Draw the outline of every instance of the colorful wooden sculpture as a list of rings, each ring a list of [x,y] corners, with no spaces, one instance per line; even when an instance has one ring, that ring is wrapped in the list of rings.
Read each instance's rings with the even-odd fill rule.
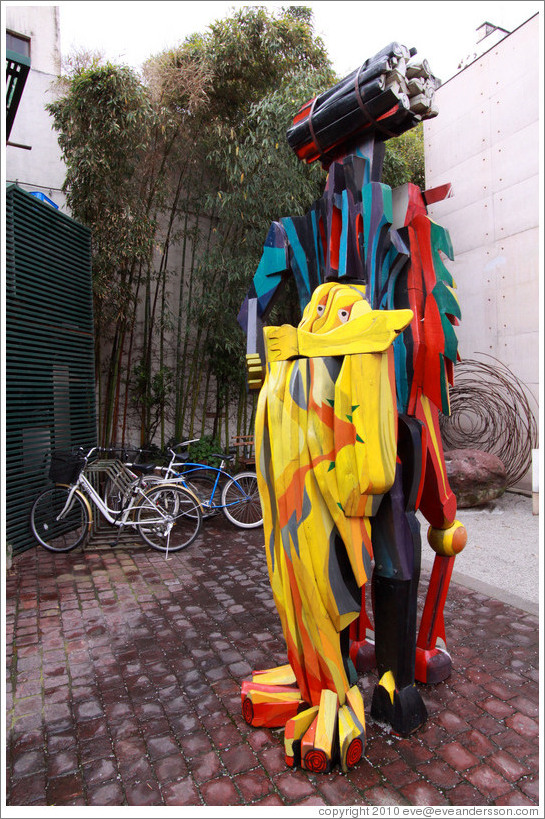
[[[339,763],[344,770],[358,762],[365,748],[365,717],[356,671],[377,665],[379,678],[370,713],[404,736],[421,726],[427,713],[414,679],[431,682],[450,674],[450,657],[436,641],[445,636],[442,611],[454,556],[465,545],[465,528],[455,520],[456,502],[447,481],[438,423],[438,411],[448,412],[448,390],[458,352],[454,325],[460,315],[454,284],[441,256],[453,257],[448,233],[428,218],[426,203],[445,195],[449,188],[422,193],[413,184],[394,191],[380,182],[385,139],[415,125],[420,116],[435,116],[431,91],[437,84],[425,64],[411,69],[409,50],[394,43],[335,87],[301,109],[287,138],[304,161],[320,160],[329,171],[324,194],[303,217],[284,217],[271,226],[253,283],[238,318],[248,337],[247,355],[250,387],[261,388],[256,419],[256,463],[263,509],[269,575],[287,646],[288,665],[256,673],[241,686],[244,718],[251,724],[285,728],[286,762],[322,772]],[[428,538],[437,555],[416,649],[416,605],[420,568],[420,530],[415,510],[420,509],[430,523]],[[262,327],[288,276],[295,277],[302,311],[300,326]],[[363,591],[372,571],[374,627],[366,613]],[[413,98],[404,97],[417,73],[426,74],[426,94],[413,84]],[[397,94],[397,102],[384,110],[385,95]],[[373,86],[364,89],[363,74]]]

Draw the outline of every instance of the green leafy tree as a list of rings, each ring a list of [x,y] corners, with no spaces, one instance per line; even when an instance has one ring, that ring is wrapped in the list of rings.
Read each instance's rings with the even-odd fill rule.
[[[146,92],[131,69],[110,64],[99,65],[95,57],[89,67],[78,66],[72,77],[63,79],[64,95],[49,105],[67,168],[63,189],[67,196],[67,202],[74,216],[91,228],[93,245],[93,276],[96,317],[100,328],[126,311],[129,300],[126,285],[133,263],[149,259],[154,226],[148,219],[141,193],[141,180],[136,172],[149,143],[152,121],[152,112]]]
[[[93,273],[101,442],[124,441],[137,422],[141,444],[150,445],[154,436],[164,442],[173,428],[175,440],[204,434],[213,415],[212,434],[228,443],[234,407],[237,434],[249,431],[253,404],[245,389],[244,339],[235,318],[259,261],[271,220],[304,212],[322,192],[326,176],[320,165],[304,166],[287,145],[286,131],[301,103],[336,82],[323,42],[314,34],[311,10],[301,5],[273,11],[246,5],[175,47],[149,58],[140,75],[126,67],[103,62],[95,55],[77,55],[61,81],[58,99],[49,106],[67,168],[65,191],[73,216],[91,228],[93,240]],[[384,180],[392,184],[423,179],[422,134],[412,133],[388,144]],[[281,320],[298,321],[294,293],[283,301]]]
[[[94,56],[88,64],[77,60],[71,75],[62,79],[63,94],[48,107],[59,135],[59,142],[67,167],[64,188],[72,215],[91,229],[93,256],[93,282],[96,349],[100,417],[101,425],[108,425],[111,418],[112,399],[119,372],[119,353],[125,329],[132,311],[134,294],[133,284],[139,270],[149,262],[155,226],[149,217],[142,194],[142,180],[137,170],[148,149],[153,123],[153,114],[148,96],[135,74],[128,67],[103,64]],[[111,345],[110,361],[102,372],[106,338]]]
[[[218,251],[212,252],[207,260],[210,273],[217,281],[204,307],[209,327],[206,346],[214,375],[226,399],[245,395],[245,341],[236,318],[260,258],[265,238],[272,221],[282,216],[303,214],[314,200],[322,194],[326,176],[319,164],[308,166],[300,162],[287,143],[286,132],[301,99],[315,94],[331,81],[331,75],[321,72],[304,72],[291,77],[280,87],[250,106],[240,139],[219,142],[210,156],[226,186],[216,194],[221,229],[231,240]],[[275,320],[299,321],[294,291],[291,298],[283,298],[282,313],[275,316]]]
[[[425,184],[425,164],[423,134],[423,126],[421,122],[417,127],[406,132],[399,137],[387,141],[383,170],[382,181],[393,188],[411,181],[424,190]]]
[[[73,216],[91,228],[93,239],[93,267],[101,441],[106,444],[129,433],[131,411],[137,410],[143,444],[157,428],[164,439],[166,419],[173,420],[178,435],[204,422],[212,380],[217,380],[216,420],[227,415],[234,369],[231,354],[239,351],[240,340],[226,336],[221,346],[213,342],[220,312],[213,300],[228,288],[230,312],[239,295],[229,284],[228,275],[234,269],[237,247],[245,244],[245,229],[222,213],[217,191],[229,189],[230,168],[224,161],[234,139],[243,139],[253,125],[250,108],[302,68],[310,72],[327,69],[329,62],[322,42],[313,35],[311,12],[303,7],[285,8],[274,14],[261,7],[246,7],[175,47],[149,59],[140,76],[126,67],[103,63],[95,54],[76,57],[62,81],[59,98],[49,107],[67,166],[65,189]]]
[[[194,59],[205,61],[211,68],[213,79],[209,90],[210,112],[222,125],[243,126],[249,108],[275,89],[289,77],[302,72],[311,73],[330,69],[330,63],[323,41],[314,34],[311,10],[303,6],[283,8],[276,14],[261,6],[244,6],[227,17],[211,24],[205,34],[188,38],[182,50]]]
[[[228,441],[229,408],[238,400],[238,426],[247,424],[247,397],[245,387],[244,339],[236,321],[237,314],[260,257],[263,242],[271,220],[285,209],[302,211],[315,198],[324,179],[323,172],[302,166],[288,148],[285,136],[303,92],[314,93],[335,79],[322,41],[313,34],[311,10],[301,7],[282,9],[277,16],[260,7],[245,7],[224,20],[214,23],[205,34],[190,38],[181,46],[180,55],[207,64],[211,81],[207,91],[210,117],[207,127],[201,130],[201,144],[206,147],[207,186],[204,211],[218,219],[211,228],[209,250],[200,256],[194,293],[202,293],[203,298],[194,298],[191,315],[206,363],[206,369],[193,367],[189,374],[190,388],[176,416],[179,430],[193,427],[193,417],[187,401],[188,395],[196,395],[203,379],[208,385],[213,379],[216,398],[213,435],[222,433]]]
[[[147,411],[143,416],[142,438],[146,439],[153,412],[154,382],[151,343],[167,275],[166,262],[172,231],[172,213],[164,215],[168,205],[175,209],[185,172],[191,161],[188,147],[192,142],[189,123],[196,120],[199,107],[206,99],[207,74],[189,61],[177,68],[175,89],[167,66],[162,72],[160,83],[150,66],[145,85],[130,68],[101,62],[96,55],[72,60],[70,73],[60,79],[58,100],[49,105],[67,168],[64,188],[72,215],[91,229],[93,248],[93,280],[97,374],[99,393],[99,417],[102,443],[108,444],[117,427],[121,381],[125,381],[125,416],[129,401],[128,374],[132,372],[133,342],[138,309],[144,314],[143,348],[139,353],[141,369],[136,394]],[[145,375],[147,395],[142,397],[142,379]],[[178,160],[175,175],[171,171],[174,158]]]

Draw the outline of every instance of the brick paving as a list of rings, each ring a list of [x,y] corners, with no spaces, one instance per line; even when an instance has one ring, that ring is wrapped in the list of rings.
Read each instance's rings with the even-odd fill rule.
[[[241,716],[239,683],[255,669],[286,663],[285,647],[268,583],[261,530],[243,532],[219,517],[205,523],[201,537],[190,548],[168,559],[144,545],[111,547],[97,540],[67,555],[53,555],[39,548],[16,557],[7,575],[6,796],[7,806],[244,806],[386,806],[538,806],[538,618],[459,585],[452,585],[444,612],[454,672],[443,684],[421,687],[430,717],[425,727],[409,738],[397,738],[368,718],[365,759],[346,775],[336,772],[324,776],[285,768],[282,731],[249,728]],[[372,673],[359,679],[368,710],[376,678]]]

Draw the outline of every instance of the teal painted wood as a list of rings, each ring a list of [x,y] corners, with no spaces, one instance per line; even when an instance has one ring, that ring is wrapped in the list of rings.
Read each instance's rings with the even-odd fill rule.
[[[30,58],[12,51],[6,50],[6,139],[10,139],[9,138],[30,68]]]
[[[51,451],[80,445],[91,448],[97,441],[96,423],[90,230],[13,184],[6,191],[6,394],[5,408],[6,508],[6,537],[15,554],[36,545],[28,526],[30,508],[37,494],[48,485],[48,471]]]

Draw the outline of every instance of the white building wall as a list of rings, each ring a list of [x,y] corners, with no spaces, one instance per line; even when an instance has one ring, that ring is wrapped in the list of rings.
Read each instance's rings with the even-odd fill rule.
[[[447,264],[456,281],[463,320],[457,330],[462,359],[480,358],[477,354],[491,355],[503,362],[527,387],[537,402],[539,393],[540,249],[539,223],[540,97],[540,36],[539,19],[537,14],[445,83],[436,93],[439,116],[425,124],[426,187],[430,188],[449,182],[453,185],[453,197],[430,207],[430,216],[448,229],[453,243],[455,262]]]
[[[52,120],[44,106],[55,98],[53,85],[61,70],[59,10],[58,6],[8,6],[5,10],[6,31],[30,38],[30,51],[31,67],[9,139],[5,155],[6,183],[15,182],[27,191],[41,191],[66,213],[65,197],[60,190],[64,181],[66,170],[57,141],[57,132],[52,129]]]
[[[437,92],[439,116],[425,124],[426,186],[431,187],[448,182],[453,185],[453,197],[431,207],[430,215],[450,231],[456,262],[448,265],[457,283],[463,321],[458,329],[461,358],[470,358],[476,353],[485,353],[500,359],[528,386],[537,398],[539,373],[539,76],[539,27],[537,14],[444,84]]]

